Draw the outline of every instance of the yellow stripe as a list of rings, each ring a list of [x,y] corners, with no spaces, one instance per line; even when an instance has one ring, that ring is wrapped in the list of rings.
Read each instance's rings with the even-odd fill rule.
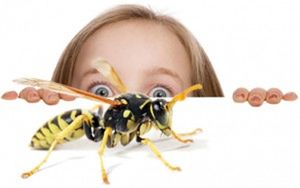
[[[126,105],[129,103],[124,99],[121,99],[121,102]]]
[[[141,109],[143,109],[145,105],[149,103],[151,100],[149,99],[147,100],[143,103],[143,104],[138,107]]]
[[[83,129],[79,129],[79,130],[73,132],[72,135],[72,139],[76,139],[81,137],[85,134],[84,133]]]
[[[48,126],[50,130],[54,135],[60,132],[62,131],[57,127],[58,126],[52,123],[48,122]]]
[[[37,135],[35,136],[41,140],[43,140],[45,137],[39,132],[38,132],[34,135]]]
[[[34,138],[32,138],[31,142],[32,140],[32,147],[39,149],[40,148],[40,144],[38,139]]]
[[[150,107],[150,111],[153,118],[156,119],[155,115],[154,114],[152,104]]]
[[[124,110],[123,115],[124,118],[126,118],[130,115],[131,111],[129,110]]]
[[[71,118],[73,121],[76,117],[76,110],[75,110],[71,112]]]
[[[57,117],[59,128],[60,126],[60,129],[64,130],[67,126],[68,128],[68,124],[59,116]]]
[[[46,140],[41,140],[40,142],[40,146],[43,148],[49,148],[50,147]]]
[[[34,142],[39,141],[37,138],[33,137],[32,140]]]
[[[132,119],[128,119],[127,123],[127,127],[128,131],[134,130],[136,128],[136,124],[135,121],[130,120]]]
[[[159,129],[164,129],[168,126],[166,124],[165,126],[160,123],[158,122],[160,121],[155,121],[156,124]]]
[[[46,141],[47,141],[49,145],[51,145],[55,139],[54,138],[53,136],[48,136],[50,137],[46,137]]]
[[[42,127],[41,130],[42,133],[44,134],[46,138],[49,137],[53,137],[53,136],[49,130],[49,129]]]
[[[139,131],[140,131],[140,135],[144,135],[146,133],[150,131],[151,127],[151,123],[150,122],[148,123],[144,123],[140,126]]]
[[[121,144],[123,145],[127,145],[129,141],[129,137],[130,139],[129,134],[122,134],[121,137]]]

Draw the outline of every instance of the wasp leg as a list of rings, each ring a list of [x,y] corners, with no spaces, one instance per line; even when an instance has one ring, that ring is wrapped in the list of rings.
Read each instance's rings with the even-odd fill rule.
[[[193,140],[191,139],[184,139],[182,138],[177,134],[173,131],[171,131],[172,136],[177,140],[183,143],[193,142]]]
[[[103,160],[103,156],[105,149],[105,147],[108,141],[108,138],[111,137],[112,133],[112,129],[111,127],[107,127],[105,130],[104,134],[100,147],[98,151],[98,156],[99,154],[101,168],[102,178],[104,183],[109,184],[108,178],[105,170]]]
[[[198,128],[192,131],[193,132],[181,133],[177,133],[177,135],[181,137],[182,136],[183,137],[188,136],[192,136],[197,134],[203,131],[202,130],[201,128]]]
[[[172,129],[171,132],[172,136],[177,140],[184,143],[193,142],[193,140],[191,139],[184,139],[180,137],[184,136],[182,137],[187,136],[191,136],[196,134],[202,131],[202,129],[198,128],[194,130],[194,131],[186,133],[175,133]]]
[[[173,166],[163,158],[161,154],[157,148],[150,139],[144,138],[140,141],[144,144],[149,146],[152,151],[156,156],[157,157],[166,165],[169,169],[174,170],[180,171],[181,170],[180,167]]]
[[[55,136],[55,140],[52,143],[49,149],[47,154],[43,160],[35,167],[31,170],[22,174],[21,177],[23,178],[27,178],[31,176],[37,172],[40,168],[42,165],[46,163],[50,155],[54,149],[57,144],[66,137],[80,125],[85,118],[88,118],[84,115],[79,115],[81,116],[76,117],[72,123],[61,132],[59,133]]]

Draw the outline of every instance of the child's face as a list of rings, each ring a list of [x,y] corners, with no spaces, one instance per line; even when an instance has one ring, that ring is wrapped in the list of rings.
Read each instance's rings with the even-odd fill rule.
[[[124,21],[108,25],[99,30],[88,39],[82,47],[78,57],[73,80],[72,81],[72,86],[104,96],[113,96],[119,93],[111,84],[106,81],[102,75],[94,70],[90,63],[101,58],[107,60],[115,69],[123,81],[130,92],[139,92],[153,97],[166,96],[173,96],[191,85],[191,69],[187,54],[184,48],[177,37],[163,25],[147,21],[137,20],[131,21]]]

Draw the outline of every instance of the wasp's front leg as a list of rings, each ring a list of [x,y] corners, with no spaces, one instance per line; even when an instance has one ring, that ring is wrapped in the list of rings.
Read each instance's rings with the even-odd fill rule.
[[[181,133],[177,133],[170,129],[168,130],[169,134],[170,135],[171,135],[177,140],[183,143],[187,143],[191,142],[190,143],[194,141],[191,139],[183,139],[182,137],[188,136],[192,136],[201,132],[202,132],[202,129],[198,128],[192,131],[193,132]]]
[[[169,169],[179,171],[181,170],[181,168],[176,166],[171,165],[168,161],[165,160],[157,148],[150,139],[146,138],[143,138],[137,137],[137,140],[142,143],[149,146],[152,151],[156,156],[159,159],[166,165]]]

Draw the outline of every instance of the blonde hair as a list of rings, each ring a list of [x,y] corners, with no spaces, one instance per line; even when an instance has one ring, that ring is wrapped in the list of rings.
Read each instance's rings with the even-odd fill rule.
[[[165,15],[160,15],[145,7],[137,5],[121,5],[106,12],[95,18],[78,33],[71,41],[65,49],[57,65],[53,74],[52,81],[65,84],[70,85],[73,77],[76,61],[77,63],[77,57],[83,45],[88,38],[101,28],[110,24],[122,21],[136,19],[141,19],[151,21],[162,24],[172,31],[178,38],[181,43],[184,47],[190,61],[192,73],[191,75],[191,79],[192,84],[200,83],[203,85],[203,89],[194,93],[194,96],[207,96],[212,97],[214,96],[219,97],[224,96],[219,82],[212,66],[205,52],[193,35],[180,23],[172,17]]]

